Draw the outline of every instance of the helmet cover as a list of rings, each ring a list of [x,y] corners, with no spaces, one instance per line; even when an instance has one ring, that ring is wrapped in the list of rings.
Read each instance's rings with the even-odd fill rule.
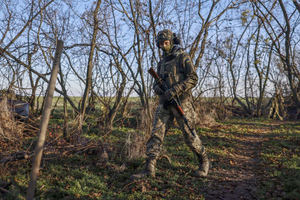
[[[156,43],[159,48],[159,42],[166,41],[164,40],[169,40],[172,44],[173,42],[173,35],[174,35],[171,30],[167,29],[165,29],[163,30],[158,32],[156,39]]]

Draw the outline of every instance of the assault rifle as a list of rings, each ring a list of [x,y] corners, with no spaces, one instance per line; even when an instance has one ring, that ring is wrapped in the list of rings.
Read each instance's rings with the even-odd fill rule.
[[[170,104],[174,106],[180,115],[183,119],[189,130],[192,134],[194,137],[195,135],[195,131],[191,128],[187,119],[181,106],[180,105],[179,101],[175,98],[173,97],[170,103]],[[148,71],[150,74],[157,82],[163,91],[167,91],[168,89],[167,85],[163,82],[163,81],[158,75],[155,70],[151,67]]]

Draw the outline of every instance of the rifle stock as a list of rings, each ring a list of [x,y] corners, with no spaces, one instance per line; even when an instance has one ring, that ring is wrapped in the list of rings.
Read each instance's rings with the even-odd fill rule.
[[[148,71],[152,77],[156,80],[161,88],[165,91],[168,89],[166,87],[163,83],[163,82],[155,70],[151,67]]]

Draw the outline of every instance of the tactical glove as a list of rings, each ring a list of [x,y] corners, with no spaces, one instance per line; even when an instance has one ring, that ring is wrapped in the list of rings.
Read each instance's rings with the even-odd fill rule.
[[[176,95],[177,94],[175,88],[171,88],[167,90],[164,95],[166,100],[170,102],[171,102],[171,101]]]
[[[162,95],[164,92],[162,88],[158,85],[155,85],[154,87],[154,91],[156,95]]]

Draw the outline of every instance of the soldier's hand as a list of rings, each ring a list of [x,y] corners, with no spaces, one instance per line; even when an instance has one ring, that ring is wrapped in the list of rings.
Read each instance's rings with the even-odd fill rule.
[[[167,101],[171,102],[171,101],[176,95],[176,90],[173,88],[168,89],[165,93],[165,97],[167,100]]]
[[[160,95],[162,95],[164,92],[160,86],[158,85],[157,84],[154,88],[154,90],[155,94]]]

